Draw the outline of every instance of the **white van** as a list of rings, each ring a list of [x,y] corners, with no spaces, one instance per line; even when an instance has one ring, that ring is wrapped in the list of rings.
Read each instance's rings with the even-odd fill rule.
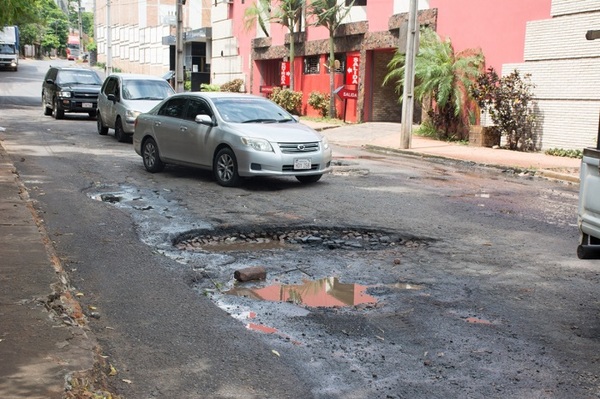
[[[114,129],[116,138],[120,142],[128,141],[133,136],[135,119],[140,114],[148,111],[165,98],[175,93],[167,81],[159,77],[149,75],[118,73],[108,75],[103,84],[98,98],[97,117],[97,127],[99,135],[107,135],[109,127]]]

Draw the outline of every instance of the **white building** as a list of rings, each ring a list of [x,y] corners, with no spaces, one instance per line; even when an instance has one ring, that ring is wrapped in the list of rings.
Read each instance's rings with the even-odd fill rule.
[[[581,149],[590,146],[595,146],[599,128],[600,108],[600,40],[586,40],[586,31],[591,30],[600,30],[600,0],[552,0],[551,19],[535,21],[527,23],[524,63],[503,65],[503,73],[507,74],[516,69],[523,73],[531,73],[531,80],[536,86],[534,91],[537,102],[539,148]]]

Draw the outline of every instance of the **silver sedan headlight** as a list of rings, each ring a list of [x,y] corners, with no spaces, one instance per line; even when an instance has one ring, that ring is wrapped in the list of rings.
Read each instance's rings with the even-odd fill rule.
[[[140,111],[131,110],[127,110],[125,115],[126,121],[133,124],[138,115],[142,114],[141,113]]]
[[[269,152],[274,152],[274,151],[271,145],[267,140],[256,138],[242,137],[241,140],[243,144],[252,148],[258,151]]]
[[[66,98],[70,98],[71,96],[71,92],[69,91],[60,91],[58,94],[59,97]]]
[[[322,137],[322,146],[324,150],[329,148],[329,144],[327,138],[323,136]]]

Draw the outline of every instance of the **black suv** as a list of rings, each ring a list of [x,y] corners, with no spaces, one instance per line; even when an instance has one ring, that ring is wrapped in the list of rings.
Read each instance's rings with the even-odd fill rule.
[[[55,119],[62,119],[65,112],[88,113],[91,119],[96,116],[98,94],[102,85],[102,81],[97,73],[93,70],[88,68],[68,67],[50,67],[45,76],[42,89],[42,104],[45,115],[53,115]]]

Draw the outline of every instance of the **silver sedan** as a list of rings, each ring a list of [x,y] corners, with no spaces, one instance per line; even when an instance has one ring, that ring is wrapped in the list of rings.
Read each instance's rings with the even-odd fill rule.
[[[142,158],[146,170],[152,173],[163,171],[165,164],[176,164],[212,170],[217,183],[223,186],[237,186],[242,177],[259,176],[295,176],[301,183],[314,183],[331,170],[331,150],[325,138],[309,127],[298,122],[298,119],[273,102],[263,97],[236,93],[212,92],[188,92],[174,95],[164,100],[147,113],[140,114],[136,119],[133,139],[134,149]]]

